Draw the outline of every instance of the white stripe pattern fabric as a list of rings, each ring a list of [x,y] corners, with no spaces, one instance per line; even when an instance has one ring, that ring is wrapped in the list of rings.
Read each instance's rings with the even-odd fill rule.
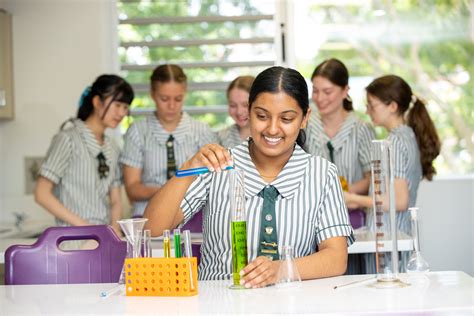
[[[151,186],[161,186],[165,184],[167,180],[167,150],[166,143],[170,135],[163,127],[155,115],[150,115],[144,119],[133,124],[128,130],[125,136],[124,148],[120,158],[120,163],[142,170],[141,179],[143,184]],[[211,130],[207,124],[192,119],[187,113],[183,112],[181,120],[175,130],[171,133],[174,138],[174,155],[176,162],[177,170],[187,160],[191,158],[200,148],[206,144],[217,142],[215,133]],[[134,215],[143,215],[145,209],[148,201],[139,201],[133,203],[134,211]]]
[[[120,151],[118,144],[112,136],[105,135],[103,146],[98,143],[94,135],[84,122],[78,119],[72,120],[73,126],[59,132],[54,137],[39,172],[40,175],[55,183],[54,194],[66,208],[92,224],[109,224],[110,216],[109,193],[112,188],[121,185],[121,170],[118,162]],[[98,171],[99,162],[97,156],[101,151],[106,158],[106,162],[110,170],[107,177],[100,179]],[[68,224],[57,219],[55,223],[59,226],[68,226]]]
[[[281,172],[273,182],[268,184],[263,181],[250,158],[248,140],[242,144],[230,150],[235,167],[245,171],[245,191],[246,201],[248,254],[250,262],[257,257],[263,199],[257,195],[266,185],[274,185],[280,194],[275,204],[276,222],[278,234],[279,251],[284,244],[293,246],[296,257],[308,256],[316,251],[318,244],[331,237],[347,236],[348,246],[354,241],[352,228],[349,221],[340,183],[338,179],[336,166],[324,159],[308,154],[296,144],[293,154]],[[232,273],[231,220],[230,216],[228,192],[229,187],[228,172],[202,174],[190,186],[181,205],[186,222],[204,206],[202,254],[198,277],[202,280],[220,280],[230,278]]]
[[[338,169],[340,176],[344,176],[349,184],[359,181],[364,177],[364,173],[370,172],[370,156],[371,140],[376,138],[373,128],[367,123],[358,118],[354,112],[350,112],[337,134],[331,140],[326,134],[319,114],[314,106],[306,129],[307,138],[305,144],[306,151],[314,155],[318,155],[329,160],[330,156],[327,146],[329,140],[334,148],[334,162]]]
[[[416,205],[417,193],[420,181],[422,180],[422,169],[419,150],[416,137],[411,127],[405,125],[401,125],[390,132],[388,139],[392,142],[393,158],[393,163],[394,177],[407,180],[409,192],[409,201],[408,206],[412,207]],[[411,223],[409,211],[397,211],[396,215],[397,225],[397,229],[411,236]],[[375,264],[375,256],[371,254],[366,256],[367,273],[376,273]],[[399,259],[399,266],[400,272],[405,272],[410,253],[408,252],[403,252]],[[374,218],[373,209],[368,213],[367,222],[368,227],[372,230],[374,229]],[[388,217],[389,213],[385,213],[383,217]]]
[[[223,147],[227,148],[231,148],[239,145],[244,141],[246,141],[240,138],[240,133],[237,124],[234,124],[230,126],[217,132],[218,143],[222,145]]]

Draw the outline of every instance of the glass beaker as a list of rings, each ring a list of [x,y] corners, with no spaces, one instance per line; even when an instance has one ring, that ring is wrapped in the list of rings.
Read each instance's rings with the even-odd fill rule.
[[[375,243],[376,247],[376,264],[377,282],[373,285],[376,287],[388,287],[402,285],[398,278],[398,262],[397,233],[393,167],[393,155],[391,141],[387,139],[385,140],[372,140],[371,159],[371,172],[373,207]],[[391,251],[383,251],[386,247],[391,248]]]
[[[294,254],[292,246],[282,246],[280,257],[280,266],[278,272],[276,286],[278,288],[290,288],[297,287],[301,285],[301,278],[298,270],[296,265],[294,261]]]
[[[406,269],[408,273],[423,273],[429,271],[429,266],[427,262],[421,254],[420,249],[419,243],[418,218],[418,213],[419,207],[412,207],[408,209],[410,211],[411,219],[412,235],[414,246],[414,250],[407,264]]]
[[[229,178],[229,194],[231,213],[231,230],[232,252],[233,284],[230,288],[235,289],[245,289],[245,287],[240,284],[240,272],[248,263],[247,240],[247,230],[246,228],[247,224],[245,208],[245,198],[244,171],[238,169],[228,170]]]

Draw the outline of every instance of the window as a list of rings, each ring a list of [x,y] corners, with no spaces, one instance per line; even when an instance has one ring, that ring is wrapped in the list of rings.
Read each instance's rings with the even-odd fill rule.
[[[410,85],[417,95],[428,101],[428,109],[443,142],[442,153],[435,162],[439,175],[474,173],[473,157],[474,153],[474,121],[473,68],[472,57],[474,53],[472,26],[472,11],[469,12],[469,1],[404,1],[344,0],[335,1],[319,0],[293,1],[295,15],[294,19],[296,67],[309,79],[315,66],[327,58],[334,57],[343,61],[348,68],[351,76],[350,83],[350,91],[356,110],[365,112],[365,88],[371,80],[384,74],[393,73],[403,77]],[[311,38],[308,30],[318,30],[311,32]]]
[[[138,94],[132,113],[138,115],[153,112],[153,104],[148,96],[149,74],[160,63],[176,63],[181,65],[188,76],[189,86],[185,110],[218,129],[232,122],[227,118],[225,89],[230,81],[238,75],[248,74],[255,75],[267,67],[284,63],[299,70],[309,80],[314,67],[326,58],[334,57],[342,60],[351,72],[350,91],[356,110],[365,113],[365,86],[374,78],[387,73],[394,73],[404,78],[418,95],[428,101],[428,109],[443,142],[442,152],[436,163],[439,175],[474,173],[474,115],[473,74],[474,36],[469,25],[473,19],[468,1],[441,1],[431,2],[356,0],[298,0],[288,1],[266,0],[182,0],[176,1],[120,0],[118,4],[119,17],[120,61],[123,74],[133,85]],[[282,25],[286,25],[286,54],[282,54]]]
[[[149,95],[149,78],[155,66],[165,63],[175,63],[181,65],[188,77],[188,93],[185,103],[185,111],[205,121],[215,128],[220,128],[229,123],[227,116],[227,103],[225,91],[231,80],[240,75],[256,75],[262,70],[277,63],[278,57],[278,30],[275,18],[275,2],[271,1],[192,0],[182,1],[127,1],[123,0],[118,2],[119,21],[119,55],[122,73],[127,80],[133,85],[138,97],[134,102],[131,113],[135,116],[154,112],[154,105]]]

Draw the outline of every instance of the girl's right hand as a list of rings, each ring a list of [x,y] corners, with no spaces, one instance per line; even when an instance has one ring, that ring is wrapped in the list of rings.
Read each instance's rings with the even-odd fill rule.
[[[233,162],[230,154],[227,149],[218,144],[206,144],[189,160],[184,163],[182,167],[184,169],[203,167],[207,167],[211,172],[224,170],[228,166],[232,166]]]

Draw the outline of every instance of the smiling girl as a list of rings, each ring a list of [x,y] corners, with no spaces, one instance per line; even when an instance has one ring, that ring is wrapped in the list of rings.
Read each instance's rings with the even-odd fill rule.
[[[343,274],[346,270],[347,246],[353,242],[352,229],[349,223],[340,183],[337,177],[335,165],[322,158],[308,154],[302,148],[305,139],[304,130],[310,114],[306,81],[299,73],[291,68],[273,67],[262,72],[256,78],[249,93],[250,137],[248,141],[228,150],[217,144],[206,145],[194,156],[183,164],[183,168],[208,167],[212,172],[195,177],[173,178],[152,199],[144,214],[148,219],[147,228],[152,230],[152,235],[161,235],[164,229],[170,229],[186,222],[205,205],[202,253],[198,277],[203,280],[229,279],[232,275],[232,251],[230,233],[230,212],[228,195],[229,173],[220,171],[230,165],[245,171],[245,186],[249,264],[241,271],[241,284],[248,288],[262,287],[276,282],[280,262],[278,255],[283,246],[292,246],[295,251],[296,264],[303,280]],[[271,201],[272,208],[263,207]],[[270,243],[266,238],[273,239]]]
[[[343,63],[336,59],[330,59],[323,62],[315,68],[311,78],[313,86],[312,99],[317,109],[311,116],[306,131],[308,136],[306,148],[309,153],[322,156],[337,165],[339,175],[348,183],[348,191],[367,195],[370,179],[370,141],[376,137],[369,124],[362,121],[353,110],[352,101],[349,96],[349,72]]]
[[[250,136],[248,101],[249,94],[251,86],[255,78],[252,76],[239,76],[232,81],[227,89],[228,109],[229,114],[235,122],[234,124],[218,132],[218,142],[225,147],[233,147],[240,144]]]

